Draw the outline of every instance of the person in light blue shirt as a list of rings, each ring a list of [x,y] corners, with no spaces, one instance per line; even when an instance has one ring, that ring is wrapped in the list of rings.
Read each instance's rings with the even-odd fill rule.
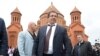
[[[26,31],[21,31],[18,36],[18,48],[20,56],[33,56],[32,52],[33,50],[34,41],[36,37],[35,33],[36,29],[36,27],[35,23],[31,22],[30,22],[28,26],[28,30]]]

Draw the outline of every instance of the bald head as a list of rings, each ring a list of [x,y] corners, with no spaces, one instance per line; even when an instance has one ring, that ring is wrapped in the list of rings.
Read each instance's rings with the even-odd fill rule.
[[[33,22],[29,22],[28,26],[28,30],[34,32],[36,29],[36,24]]]
[[[29,22],[28,27],[32,27],[30,26],[35,25],[33,26],[37,25],[33,22]]]

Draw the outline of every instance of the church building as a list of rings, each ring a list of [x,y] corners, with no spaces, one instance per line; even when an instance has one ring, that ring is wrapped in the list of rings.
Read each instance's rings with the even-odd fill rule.
[[[71,40],[72,46],[73,46],[77,43],[77,39],[76,36],[80,34],[81,35],[82,35],[84,40],[87,41],[88,41],[88,37],[85,33],[84,29],[85,29],[84,25],[81,23],[81,11],[79,11],[76,7],[71,11],[69,15],[70,15],[71,19],[70,17],[71,22],[69,26],[67,25],[66,24],[66,20],[65,22],[64,15],[59,11],[58,11],[56,7],[51,3],[51,5],[40,15],[40,19],[38,19],[37,24],[38,27],[40,27],[48,23],[48,14],[50,11],[54,11],[58,13],[58,18],[56,19],[57,23],[63,27],[65,27],[67,31],[68,35]],[[8,29],[8,34],[9,38],[8,36],[9,46],[16,47],[17,45],[17,43],[18,33],[23,30],[22,27],[21,23],[20,25],[21,19],[21,17],[22,15],[18,9],[17,7],[11,14],[11,24],[12,25],[8,26],[7,31]]]

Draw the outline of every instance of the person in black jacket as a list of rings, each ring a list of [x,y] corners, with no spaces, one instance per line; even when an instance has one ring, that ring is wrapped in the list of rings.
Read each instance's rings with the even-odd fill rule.
[[[92,56],[93,51],[92,53],[92,47],[90,42],[88,41],[84,41],[82,35],[77,35],[78,42],[76,46],[74,48],[73,52],[73,56]]]
[[[58,18],[58,13],[54,11],[50,11],[48,14],[48,24],[44,26],[40,27],[38,32],[37,37],[34,43],[34,55],[39,56],[64,56],[63,54],[65,54],[65,56],[70,56],[71,56],[72,47],[71,42],[68,36],[65,28],[61,26],[56,23],[56,19]],[[64,46],[64,50],[63,48]]]
[[[7,56],[7,53],[8,49],[7,51],[8,47],[8,42],[7,39],[8,41],[7,37],[7,33],[4,20],[1,18],[0,19],[0,56]]]
[[[13,55],[14,56],[20,56],[19,53],[18,48],[15,48]]]

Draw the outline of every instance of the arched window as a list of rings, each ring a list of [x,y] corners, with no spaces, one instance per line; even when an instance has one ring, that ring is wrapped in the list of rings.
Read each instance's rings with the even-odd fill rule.
[[[77,19],[78,21],[78,17],[77,15]]]
[[[17,23],[18,21],[18,16],[17,18]]]
[[[75,21],[77,19],[75,15]]]
[[[16,16],[15,18],[15,23],[16,21]]]

